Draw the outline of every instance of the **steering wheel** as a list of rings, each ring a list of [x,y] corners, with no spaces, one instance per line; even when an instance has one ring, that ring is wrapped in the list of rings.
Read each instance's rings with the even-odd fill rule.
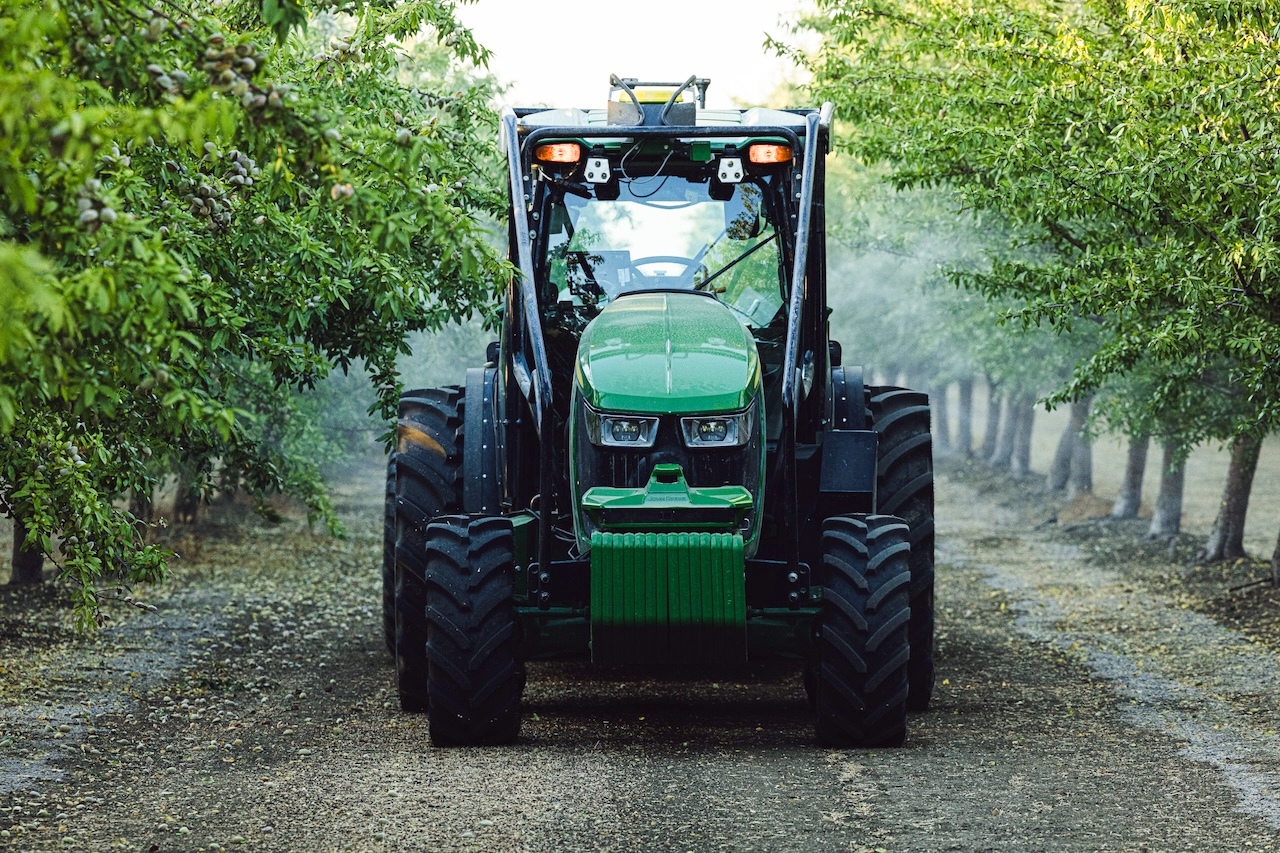
[[[651,283],[655,280],[669,279],[674,284],[682,285],[691,284],[696,270],[700,268],[704,268],[699,259],[692,259],[680,256],[654,255],[631,260],[631,266],[640,277]],[[677,264],[684,268],[677,276],[649,276],[638,269],[643,266],[666,263]]]

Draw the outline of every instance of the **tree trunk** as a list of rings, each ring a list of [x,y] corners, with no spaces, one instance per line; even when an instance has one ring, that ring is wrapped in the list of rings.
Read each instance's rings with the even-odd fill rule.
[[[1145,470],[1151,435],[1145,433],[1130,438],[1124,475],[1120,490],[1110,514],[1111,519],[1121,520],[1137,518],[1140,511]]]
[[[1067,496],[1070,499],[1082,494],[1093,494],[1093,466],[1092,447],[1090,441],[1083,435],[1077,435],[1076,440],[1077,446],[1072,456],[1070,468],[1070,479],[1068,483]]]
[[[1076,446],[1075,439],[1078,427],[1076,420],[1076,410],[1073,404],[1068,422],[1059,438],[1046,480],[1046,491],[1055,493],[1064,491],[1070,478],[1071,458]]]
[[[1031,449],[1036,411],[1034,394],[1026,394],[1018,398],[1014,415],[1014,427],[1013,446],[1010,464],[1011,474],[1015,477],[1027,477],[1030,473]]]
[[[944,455],[950,453],[952,448],[951,441],[949,406],[947,394],[947,384],[933,387],[930,397],[932,412],[932,426],[931,430],[934,449],[937,454]]]
[[[193,477],[180,470],[178,474],[173,513],[175,523],[184,524],[194,524],[197,520],[201,499],[200,490],[196,485]]]
[[[966,458],[972,457],[973,430],[973,378],[966,378],[958,381],[957,429],[954,443],[957,450]]]
[[[1163,444],[1163,449],[1160,487],[1151,523],[1147,534],[1148,538],[1169,537],[1179,533],[1182,511],[1185,469],[1185,459],[1178,459],[1183,447],[1176,439],[1168,439]]]
[[[1280,587],[1280,536],[1278,536],[1276,548],[1274,549],[1271,562],[1272,574],[1272,582],[1274,587]]]
[[[1239,436],[1233,443],[1226,481],[1218,512],[1201,557],[1202,561],[1211,562],[1245,557],[1243,543],[1244,529],[1251,489],[1262,443],[1261,436]]]
[[[27,549],[23,547],[28,534],[27,528],[15,518],[14,523],[12,558],[12,566],[10,584],[35,584],[43,582],[43,564],[44,554],[38,549]]]
[[[1001,403],[1002,395],[1000,389],[1001,383],[991,381],[988,377],[988,392],[987,417],[983,442],[980,452],[980,458],[984,460],[990,460],[994,454],[1000,427]]]
[[[1074,449],[1071,456],[1069,481],[1067,487],[1067,497],[1070,499],[1082,494],[1093,494],[1093,465],[1092,446],[1085,429],[1092,397],[1073,403],[1073,412],[1078,407],[1084,410],[1081,419],[1081,427],[1074,437]]]
[[[1000,427],[996,442],[995,450],[989,459],[989,464],[995,468],[1010,468],[1014,445],[1014,438],[1018,432],[1019,422],[1019,402],[1022,395],[1006,394],[1004,398],[1003,413],[1000,419]]]
[[[1067,489],[1072,480],[1077,453],[1083,448],[1088,455],[1087,464],[1088,491],[1092,491],[1091,475],[1092,471],[1091,449],[1082,439],[1092,400],[1090,396],[1071,403],[1068,422],[1059,439],[1046,481],[1046,490],[1050,492],[1061,492]]]

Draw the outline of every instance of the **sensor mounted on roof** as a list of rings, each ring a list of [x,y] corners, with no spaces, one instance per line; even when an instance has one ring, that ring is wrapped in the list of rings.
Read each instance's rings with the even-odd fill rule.
[[[611,74],[608,110],[608,123],[612,125],[681,126],[697,124],[697,109],[705,109],[706,92],[711,80],[692,75],[683,82],[664,82],[642,81],[637,78],[621,78]],[[692,89],[696,93],[694,102],[684,102],[681,96]]]

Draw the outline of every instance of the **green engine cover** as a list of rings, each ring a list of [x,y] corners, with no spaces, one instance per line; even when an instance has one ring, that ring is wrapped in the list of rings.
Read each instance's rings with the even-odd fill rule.
[[[757,395],[761,380],[757,348],[750,333],[725,305],[703,294],[675,292],[642,292],[622,295],[606,306],[587,328],[580,339],[575,379],[585,402],[599,411],[642,413],[707,414],[745,409]]]
[[[746,661],[745,561],[743,537],[736,533],[609,533],[597,531],[591,537],[591,656],[596,663],[733,664]]]

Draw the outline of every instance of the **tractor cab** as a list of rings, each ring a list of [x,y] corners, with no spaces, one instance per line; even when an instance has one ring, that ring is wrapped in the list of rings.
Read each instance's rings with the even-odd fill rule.
[[[792,187],[796,184],[802,116],[780,110],[708,110],[689,100],[695,90],[703,101],[708,80],[694,80],[692,85],[650,84],[614,78],[613,97],[606,110],[518,110],[517,131],[528,156],[521,164],[531,185],[532,212],[542,227],[529,230],[540,298],[548,308],[586,307],[585,317],[620,295],[643,290],[689,290],[713,295],[750,327],[764,327],[777,319],[787,300],[788,265],[794,262]],[[696,132],[692,137],[675,132],[681,126]],[[775,124],[781,135],[766,133]]]

